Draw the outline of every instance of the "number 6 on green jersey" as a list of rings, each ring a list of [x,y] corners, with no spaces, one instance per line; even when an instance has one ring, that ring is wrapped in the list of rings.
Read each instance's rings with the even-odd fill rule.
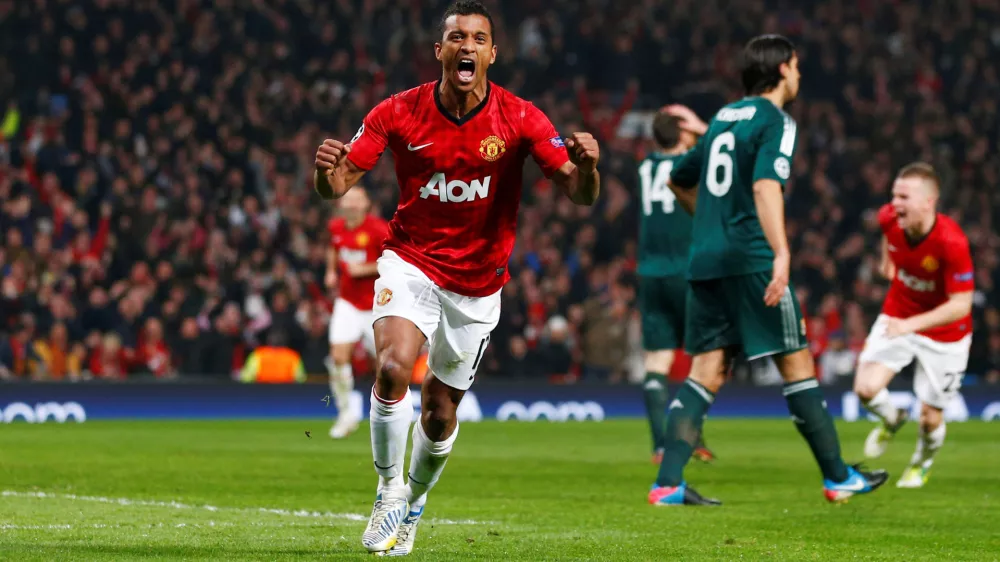
[[[775,180],[783,186],[789,178],[795,149],[796,127],[794,120],[771,102],[761,97],[747,97],[720,110],[697,145],[677,162],[671,174],[671,183],[680,189],[698,186],[688,277],[692,282],[687,311],[686,346],[689,352],[698,353],[732,345],[741,345],[749,356],[793,351],[806,345],[802,316],[791,287],[777,308],[766,307],[762,297],[770,278],[774,255],[761,227],[756,209],[753,188],[755,182],[764,179]]]

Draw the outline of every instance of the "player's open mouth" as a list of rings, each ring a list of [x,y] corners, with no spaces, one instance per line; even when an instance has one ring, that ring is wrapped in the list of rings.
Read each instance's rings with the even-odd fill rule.
[[[470,83],[474,80],[476,63],[474,59],[466,58],[459,60],[457,68],[457,75],[460,82],[464,84]]]

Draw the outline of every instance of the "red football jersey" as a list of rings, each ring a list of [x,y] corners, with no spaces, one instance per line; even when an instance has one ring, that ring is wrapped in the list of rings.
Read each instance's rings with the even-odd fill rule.
[[[935,224],[925,238],[912,243],[898,224],[894,208],[887,203],[879,211],[879,222],[887,241],[890,259],[897,269],[881,312],[891,317],[906,318],[929,311],[945,302],[950,294],[972,291],[974,287],[974,273],[968,240],[960,226],[947,216],[938,213]],[[962,339],[972,328],[971,315],[951,323],[926,330],[920,334],[938,341],[951,342]]]
[[[460,119],[448,114],[440,103],[438,83],[429,83],[395,95],[379,104],[368,115],[352,141],[351,162],[366,171],[372,168],[387,146],[392,152],[401,193],[399,205],[389,225],[390,235],[385,247],[416,266],[440,287],[466,296],[479,297],[497,292],[509,278],[507,263],[515,242],[517,213],[521,195],[523,163],[530,154],[548,178],[569,160],[563,141],[548,118],[532,104],[495,85],[488,84],[486,99],[475,109]]]
[[[347,272],[346,264],[361,264],[375,262],[378,258],[388,234],[388,223],[380,218],[370,215],[357,227],[350,230],[343,218],[332,219],[329,224],[329,230],[331,237],[331,244],[337,251],[339,286],[339,296],[360,310],[371,310],[373,306],[376,275],[358,278],[351,277]]]

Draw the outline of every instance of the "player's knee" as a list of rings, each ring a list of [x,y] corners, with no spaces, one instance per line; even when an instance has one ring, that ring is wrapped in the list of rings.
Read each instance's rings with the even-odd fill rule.
[[[447,400],[430,400],[422,409],[421,415],[423,426],[428,438],[433,441],[441,441],[447,438],[453,430],[457,422],[457,405],[454,404]]]
[[[727,371],[722,368],[722,366],[714,363],[705,363],[700,365],[696,363],[692,367],[689,377],[706,389],[713,393],[717,393],[725,382]]]
[[[939,427],[943,421],[943,411],[927,404],[922,404],[920,415],[920,423],[923,430],[926,433],[933,431]]]
[[[774,355],[772,358],[784,382],[788,384],[815,378],[816,374],[815,369],[815,360],[811,353],[808,349],[800,349],[800,350],[785,354]]]
[[[394,399],[402,396],[408,387],[412,376],[414,359],[405,357],[396,351],[392,345],[378,353],[376,364],[376,390],[379,395],[387,399]]]
[[[859,373],[854,382],[854,392],[863,402],[867,402],[873,399],[881,390],[878,385],[878,384]]]
[[[659,350],[655,351],[649,351],[645,353],[644,364],[645,371],[650,372],[664,374],[668,373],[673,364],[674,356],[673,350]]]

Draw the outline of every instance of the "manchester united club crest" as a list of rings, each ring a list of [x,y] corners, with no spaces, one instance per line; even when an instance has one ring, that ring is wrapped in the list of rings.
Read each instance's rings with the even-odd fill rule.
[[[481,141],[479,152],[484,159],[490,162],[494,162],[500,158],[506,150],[504,141],[500,138],[494,135],[492,135]]]
[[[932,272],[936,271],[939,267],[938,261],[932,256],[928,255],[923,258],[921,265],[926,272]]]
[[[370,235],[365,232],[361,232],[356,235],[355,241],[358,246],[363,248],[367,246],[370,240]]]
[[[384,306],[390,302],[392,298],[393,294],[391,290],[387,288],[383,288],[378,294],[376,298],[376,303],[380,306]]]

